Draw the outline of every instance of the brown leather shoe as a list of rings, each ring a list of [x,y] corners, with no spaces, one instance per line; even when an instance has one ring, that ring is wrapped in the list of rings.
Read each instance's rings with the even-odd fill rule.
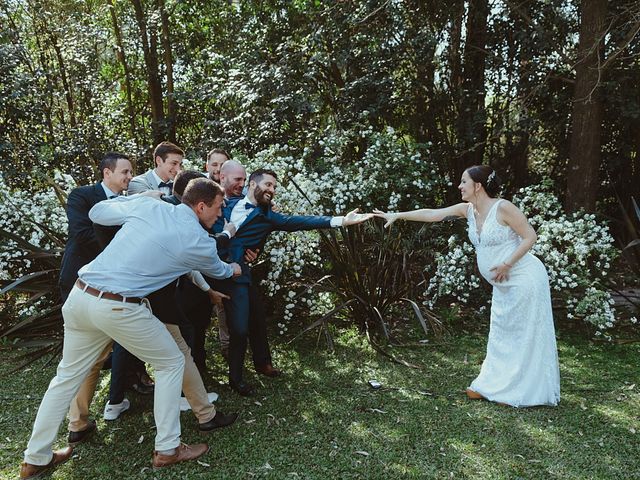
[[[485,398],[480,394],[470,389],[466,389],[466,394],[469,399],[477,400]]]
[[[207,444],[198,444],[188,445],[181,443],[176,449],[175,455],[164,455],[160,454],[155,450],[153,454],[153,468],[156,469],[169,466],[180,462],[193,460],[208,452],[209,448]]]
[[[27,479],[33,479],[38,478],[47,473],[59,465],[67,461],[71,456],[73,452],[73,447],[69,446],[63,449],[54,451],[52,459],[47,465],[35,465],[25,462],[21,463],[20,475],[20,479],[26,480]]]
[[[273,367],[271,363],[267,363],[267,364],[260,366],[256,366],[255,369],[256,372],[264,375],[270,377],[277,377],[281,375],[282,375],[282,371],[278,369]]]

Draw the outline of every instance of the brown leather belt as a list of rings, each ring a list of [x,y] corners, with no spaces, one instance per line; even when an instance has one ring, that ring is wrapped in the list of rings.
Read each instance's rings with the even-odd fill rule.
[[[85,282],[78,278],[75,285],[82,290],[91,295],[100,298],[123,302],[130,303],[134,303],[138,304],[142,303],[143,299],[138,297],[124,297],[118,294],[107,292],[101,291],[92,287],[88,286]]]

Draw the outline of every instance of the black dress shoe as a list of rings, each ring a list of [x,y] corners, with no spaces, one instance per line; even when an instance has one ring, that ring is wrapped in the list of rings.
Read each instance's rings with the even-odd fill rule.
[[[90,420],[87,428],[81,431],[75,432],[69,431],[68,436],[68,446],[74,447],[83,442],[96,430],[96,423],[94,420]]]
[[[254,392],[253,387],[243,381],[238,382],[229,381],[229,385],[232,390],[236,391],[239,395],[244,396],[251,396]]]
[[[131,389],[138,393],[142,395],[150,395],[154,393],[154,385],[146,385],[141,382],[136,382],[131,385]]]
[[[232,414],[225,414],[219,411],[218,411],[214,417],[214,418],[207,422],[199,425],[199,431],[202,433],[206,433],[210,432],[215,429],[225,427],[230,425],[234,423],[237,419],[238,415],[234,413]]]

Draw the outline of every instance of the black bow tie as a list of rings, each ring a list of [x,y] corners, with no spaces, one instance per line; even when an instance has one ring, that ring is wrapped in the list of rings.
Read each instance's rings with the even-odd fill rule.
[[[161,182],[158,184],[158,188],[169,187],[167,188],[172,189],[173,185],[173,182],[171,181],[167,182]]]
[[[257,206],[252,204],[253,203],[247,202],[245,204],[245,209],[250,209],[257,208]]]

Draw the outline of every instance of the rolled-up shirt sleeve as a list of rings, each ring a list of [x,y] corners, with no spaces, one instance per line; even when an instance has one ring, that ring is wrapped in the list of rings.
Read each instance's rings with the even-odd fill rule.
[[[228,263],[224,262],[219,258],[214,240],[207,237],[208,243],[208,248],[199,251],[208,251],[209,255],[202,259],[200,264],[196,267],[194,269],[209,277],[216,279],[225,279],[231,277],[233,274],[233,269]]]

